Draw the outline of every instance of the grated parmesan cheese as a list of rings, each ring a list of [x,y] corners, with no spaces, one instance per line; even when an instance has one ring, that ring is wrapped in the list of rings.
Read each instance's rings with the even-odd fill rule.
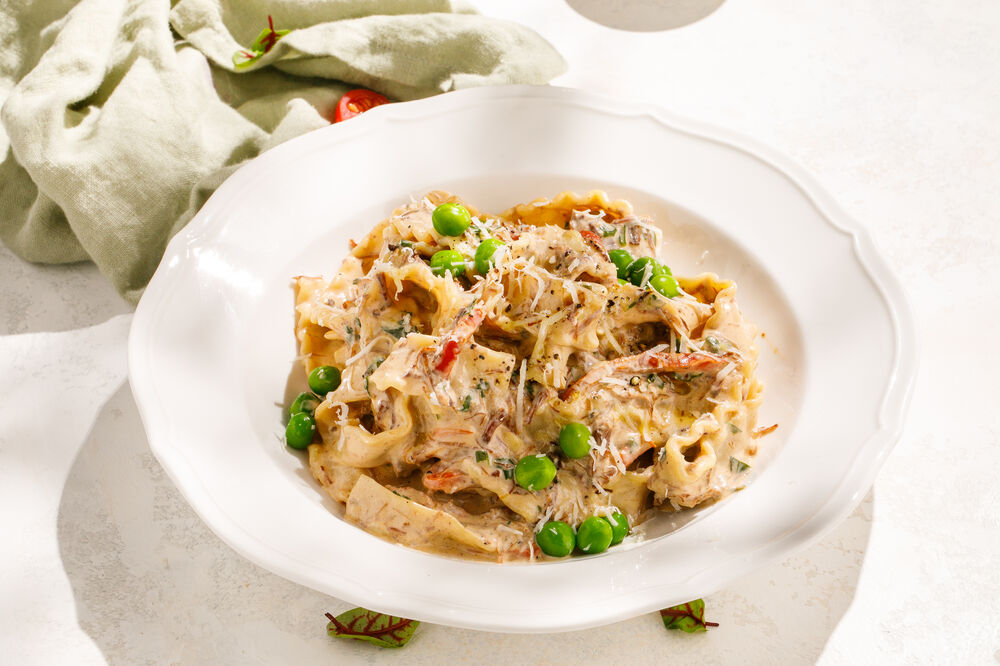
[[[542,515],[539,519],[533,530],[536,535],[542,528],[551,518],[555,510],[554,505],[550,505]]]
[[[377,336],[366,345],[356,354],[345,361],[345,365],[350,365],[354,363],[359,359],[372,350],[379,341],[381,336]]]
[[[603,334],[607,339],[610,344],[618,354],[620,356],[624,356],[624,352],[622,348],[613,333],[609,329],[603,331]]]
[[[619,450],[612,442],[608,442],[608,449],[615,464],[619,471],[623,474],[626,472],[626,467],[624,463]]]
[[[495,526],[497,530],[505,531],[520,537],[523,535],[520,532],[503,524],[499,524]]]
[[[523,409],[525,385],[526,373],[526,365],[527,359],[522,359],[519,376],[519,381],[518,390],[516,398],[517,416],[517,426],[519,432],[523,432]]]

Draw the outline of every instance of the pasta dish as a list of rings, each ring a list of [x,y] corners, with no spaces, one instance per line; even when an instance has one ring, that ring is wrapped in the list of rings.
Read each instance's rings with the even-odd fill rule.
[[[532,560],[606,551],[658,510],[677,511],[715,501],[743,487],[757,448],[756,438],[774,428],[756,428],[762,385],[756,376],[756,328],[744,320],[736,301],[736,285],[713,274],[679,277],[658,259],[662,233],[650,219],[635,214],[630,204],[596,191],[582,197],[568,192],[514,207],[498,215],[484,213],[448,193],[436,191],[397,209],[356,243],[333,278],[295,277],[295,334],[310,388],[293,403],[286,436],[289,447],[307,449],[310,472],[330,497],[345,506],[345,518],[377,536],[422,550],[500,561]]]

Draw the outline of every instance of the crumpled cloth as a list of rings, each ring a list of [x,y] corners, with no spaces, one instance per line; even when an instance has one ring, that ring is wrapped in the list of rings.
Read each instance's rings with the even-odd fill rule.
[[[0,240],[27,261],[53,263],[93,260],[127,300],[136,302],[156,268],[169,239],[188,222],[219,184],[244,161],[289,138],[330,124],[340,95],[351,88],[368,87],[398,102],[467,87],[515,83],[544,84],[565,70],[565,62],[545,40],[524,26],[480,16],[454,1],[434,0],[177,0],[172,7],[164,0],[7,0],[0,8]],[[270,15],[276,34],[259,44],[262,31],[269,30]]]

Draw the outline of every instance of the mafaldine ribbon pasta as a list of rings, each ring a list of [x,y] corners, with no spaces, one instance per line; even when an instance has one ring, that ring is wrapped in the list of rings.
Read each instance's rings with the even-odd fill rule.
[[[450,194],[437,191],[397,209],[355,245],[333,278],[296,277],[296,336],[306,373],[326,364],[342,369],[342,383],[323,397],[314,414],[318,437],[308,448],[310,471],[332,499],[346,505],[346,518],[379,537],[424,550],[505,561],[542,558],[534,534],[550,520],[576,526],[589,517],[622,512],[634,527],[658,510],[676,511],[718,499],[742,487],[756,449],[756,421],[762,386],[756,377],[756,329],[743,319],[735,299],[737,286],[712,274],[677,278],[673,298],[649,286],[648,273],[638,286],[622,279],[608,252],[625,249],[634,257],[657,257],[662,233],[649,219],[634,215],[631,205],[595,191],[583,197],[568,193],[514,207],[499,215],[484,214]],[[520,486],[514,472],[519,459],[537,455],[548,457],[556,466],[555,480],[539,491]],[[458,236],[441,235],[431,221],[436,206],[450,202],[464,204],[473,223]],[[557,444],[562,426],[579,422],[590,428],[589,453],[577,459],[562,455]],[[450,248],[469,260],[464,274],[431,270],[430,256]],[[488,237],[501,242],[485,272],[478,272],[470,259]]]

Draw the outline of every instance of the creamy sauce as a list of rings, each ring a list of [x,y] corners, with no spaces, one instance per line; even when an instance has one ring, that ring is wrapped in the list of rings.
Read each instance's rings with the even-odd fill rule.
[[[672,298],[619,281],[607,251],[626,248],[634,257],[657,256],[662,234],[650,220],[634,215],[628,202],[610,201],[599,191],[580,197],[569,193],[512,208],[501,215],[485,215],[466,205],[477,218],[461,237],[440,236],[431,225],[433,207],[458,198],[434,191],[420,201],[399,208],[358,243],[333,279],[296,278],[297,337],[306,372],[323,364],[343,368],[343,381],[314,412],[322,442],[309,447],[311,472],[333,499],[346,505],[346,517],[379,537],[424,550],[502,561],[543,558],[534,543],[534,530],[548,519],[574,524],[617,508],[635,525],[657,508],[673,511],[714,501],[742,487],[758,445],[753,437],[762,387],[756,376],[756,329],[744,320],[736,303],[736,285],[711,274],[676,278],[682,293]],[[465,277],[435,276],[428,263],[433,252],[452,248],[470,260],[486,236],[504,242],[489,273],[480,276],[470,264]],[[559,467],[555,483],[534,493],[515,484],[512,466],[525,455],[548,455]],[[587,424],[592,434],[590,455],[573,461],[560,456],[556,443],[560,428],[571,421]]]

